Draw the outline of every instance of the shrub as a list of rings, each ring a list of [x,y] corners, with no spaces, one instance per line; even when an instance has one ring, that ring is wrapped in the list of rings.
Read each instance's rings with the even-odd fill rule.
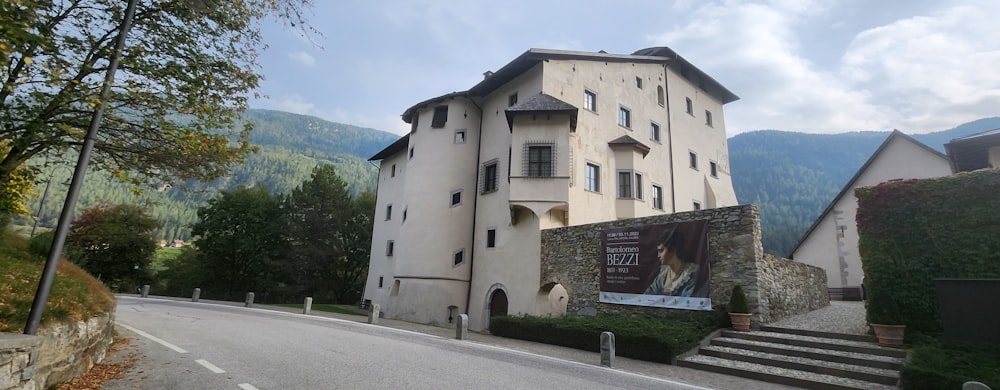
[[[30,239],[28,248],[31,253],[41,256],[47,257],[50,251],[54,238],[54,232],[47,232],[39,233]]]
[[[615,334],[617,355],[626,357],[669,364],[674,356],[694,348],[703,338],[716,329],[728,326],[728,316],[723,312],[716,311],[708,312],[685,311],[675,310],[662,317],[642,316],[609,316],[552,318],[523,316],[517,317],[491,317],[490,332],[496,336],[515,338],[597,352],[600,350],[600,334],[606,330]]]
[[[923,338],[914,347],[909,363],[900,371],[901,387],[907,389],[930,389],[961,388],[962,383],[969,381],[978,381],[986,384],[992,388],[1000,388],[1000,345],[976,345],[957,343],[950,343],[946,344],[929,338]]]
[[[729,312],[733,313],[737,313],[748,314],[750,313],[747,301],[747,298],[741,286],[737,285],[733,287],[733,288],[728,307],[729,307]]]

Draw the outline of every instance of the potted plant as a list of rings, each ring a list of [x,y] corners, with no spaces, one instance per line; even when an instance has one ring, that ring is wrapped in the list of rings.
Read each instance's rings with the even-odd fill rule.
[[[741,331],[749,331],[752,314],[750,313],[746,296],[741,286],[737,285],[733,287],[733,288],[729,304],[729,312],[732,325],[734,330]]]
[[[894,298],[890,296],[884,296],[878,299],[869,299],[868,304],[868,311],[869,323],[875,332],[878,343],[883,346],[898,347],[902,346],[905,332],[906,325],[901,322],[901,315],[898,304]]]

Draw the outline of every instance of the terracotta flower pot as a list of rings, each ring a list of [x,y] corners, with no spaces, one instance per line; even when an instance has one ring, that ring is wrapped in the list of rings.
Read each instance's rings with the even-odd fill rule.
[[[906,325],[894,325],[870,324],[875,332],[879,345],[891,347],[899,347],[903,345],[904,334]]]
[[[741,331],[749,331],[751,322],[752,314],[744,313],[729,313],[734,330]]]

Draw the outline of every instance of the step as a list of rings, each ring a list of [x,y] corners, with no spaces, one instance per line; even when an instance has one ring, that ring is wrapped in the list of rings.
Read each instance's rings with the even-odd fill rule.
[[[899,372],[894,370],[876,368],[865,365],[855,365],[786,355],[752,351],[736,348],[714,346],[700,347],[699,354],[727,359],[816,373],[860,380],[889,385],[895,385],[899,379]]]
[[[891,357],[906,358],[906,350],[883,347],[871,343],[819,337],[762,331],[744,332],[728,330],[721,333],[722,337],[785,344],[797,346],[867,354]]]
[[[821,390],[868,389],[878,390],[883,389],[896,389],[895,386],[882,384],[859,380],[778,367],[701,355],[695,355],[677,361],[678,366],[698,369],[785,385]]]
[[[876,343],[877,339],[873,336],[867,335],[849,334],[829,332],[809,330],[805,329],[790,328],[770,326],[761,326],[760,330],[770,332],[792,334],[804,336],[810,336],[824,338],[863,342]]]
[[[832,350],[820,348],[798,346],[789,344],[760,341],[738,338],[719,337],[711,340],[709,345],[741,349],[757,352],[768,353],[839,363],[871,367],[892,370],[900,370],[904,363],[904,358],[893,357],[845,351]]]

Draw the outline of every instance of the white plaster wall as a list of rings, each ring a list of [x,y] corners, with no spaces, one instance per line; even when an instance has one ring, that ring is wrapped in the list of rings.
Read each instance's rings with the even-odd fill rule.
[[[729,156],[725,125],[725,120],[721,101],[699,88],[696,74],[692,71],[691,79],[684,79],[676,65],[670,67],[666,75],[666,86],[671,119],[671,139],[673,150],[674,180],[677,211],[688,211],[693,209],[693,201],[699,201],[703,208],[714,208],[732,206],[738,203],[733,189],[729,165]],[[691,169],[689,162],[689,151],[694,151],[698,156],[698,170]],[[717,161],[718,177],[710,177],[709,161]],[[691,98],[693,105],[693,114],[686,112],[686,98]],[[712,113],[713,126],[706,125],[706,109]]]
[[[363,299],[369,299],[378,304],[383,308],[387,307],[390,289],[395,273],[395,256],[386,256],[386,246],[388,240],[395,240],[398,251],[400,220],[403,204],[403,190],[405,186],[407,166],[406,151],[405,150],[381,161],[379,170],[376,203],[368,276],[366,281]],[[385,211],[388,204],[393,204],[394,219],[390,221],[385,221]],[[383,285],[379,287],[379,277],[383,279]],[[392,168],[395,164],[395,176],[392,176]]]
[[[856,220],[857,202],[852,189],[836,200],[832,211],[840,211],[840,221],[835,220],[838,216],[835,212],[831,212],[824,216],[817,226],[792,255],[795,260],[822,268],[827,272],[828,287],[851,287],[860,286],[863,278],[862,264],[858,251],[858,236]],[[914,179],[946,176],[951,174],[950,165],[947,159],[931,152],[903,137],[897,137],[884,149],[861,175],[855,183],[855,187],[873,186],[886,181],[896,179]],[[842,274],[838,252],[837,225],[844,225],[844,237],[842,241],[846,270]]]
[[[988,160],[991,167],[995,168],[1000,167],[1000,146],[994,146],[989,149],[988,154]]]

